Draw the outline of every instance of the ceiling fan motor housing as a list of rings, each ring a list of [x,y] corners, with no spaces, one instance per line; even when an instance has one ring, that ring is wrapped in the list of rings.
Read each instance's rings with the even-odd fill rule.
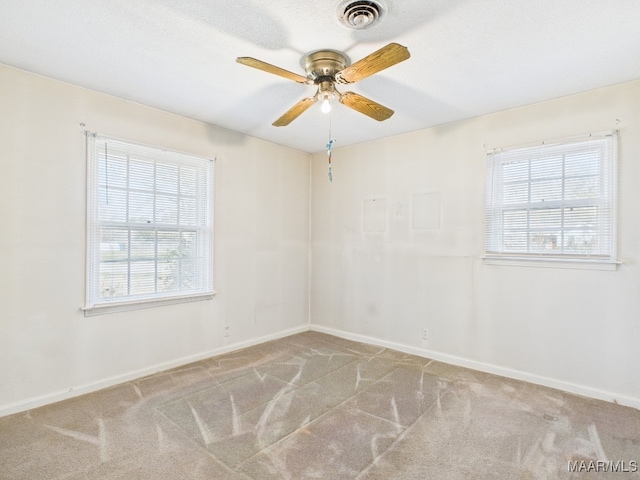
[[[308,78],[316,84],[326,81],[331,81],[335,80],[335,74],[344,69],[348,64],[348,58],[343,54],[339,52],[331,50],[321,50],[308,54],[305,60],[305,69]]]

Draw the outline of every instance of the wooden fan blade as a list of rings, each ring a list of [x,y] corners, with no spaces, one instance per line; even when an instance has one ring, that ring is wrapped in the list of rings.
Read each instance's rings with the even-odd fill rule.
[[[365,57],[344,69],[336,74],[336,81],[340,83],[352,83],[363,79],[409,58],[410,54],[407,48],[397,43],[391,43],[386,46]]]
[[[353,92],[345,92],[339,97],[339,101],[345,105],[378,121],[382,121],[387,119],[393,115],[394,111],[365,97]]]
[[[315,97],[310,97],[302,100],[297,103],[290,109],[271,125],[278,127],[285,126],[289,124],[310,107],[314,104],[316,100]]]
[[[273,74],[277,75],[296,82],[306,84],[310,81],[305,77],[281,68],[251,57],[239,57],[235,60],[239,63]]]

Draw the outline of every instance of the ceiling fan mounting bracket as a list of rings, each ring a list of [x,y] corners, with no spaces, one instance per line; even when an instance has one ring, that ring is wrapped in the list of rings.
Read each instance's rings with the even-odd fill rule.
[[[349,64],[349,60],[343,53],[333,50],[320,50],[309,53],[303,60],[304,66],[307,76],[313,83],[317,84],[327,77],[334,79],[336,74],[345,68]]]

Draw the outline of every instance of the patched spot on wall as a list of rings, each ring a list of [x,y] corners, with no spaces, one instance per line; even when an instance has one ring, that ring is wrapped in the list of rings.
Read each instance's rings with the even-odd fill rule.
[[[412,224],[414,229],[439,229],[441,226],[441,192],[429,192],[427,193],[418,193],[413,195],[413,222]]]
[[[363,203],[363,232],[380,232],[386,230],[386,222],[387,202],[385,198],[376,198],[372,199],[366,199]]]

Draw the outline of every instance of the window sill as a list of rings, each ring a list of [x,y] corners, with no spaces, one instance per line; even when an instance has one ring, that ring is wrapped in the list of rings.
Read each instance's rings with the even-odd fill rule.
[[[600,270],[614,271],[622,263],[618,261],[600,260],[592,260],[580,258],[575,259],[573,258],[527,257],[509,256],[486,256],[481,258],[483,258],[485,265],[515,266],[522,267],[537,267],[554,268],[577,269]]]
[[[133,301],[113,303],[105,303],[97,305],[81,307],[84,312],[85,317],[105,314],[122,312],[177,304],[194,302],[214,299],[215,291],[211,293],[177,297],[156,299],[149,299]]]

